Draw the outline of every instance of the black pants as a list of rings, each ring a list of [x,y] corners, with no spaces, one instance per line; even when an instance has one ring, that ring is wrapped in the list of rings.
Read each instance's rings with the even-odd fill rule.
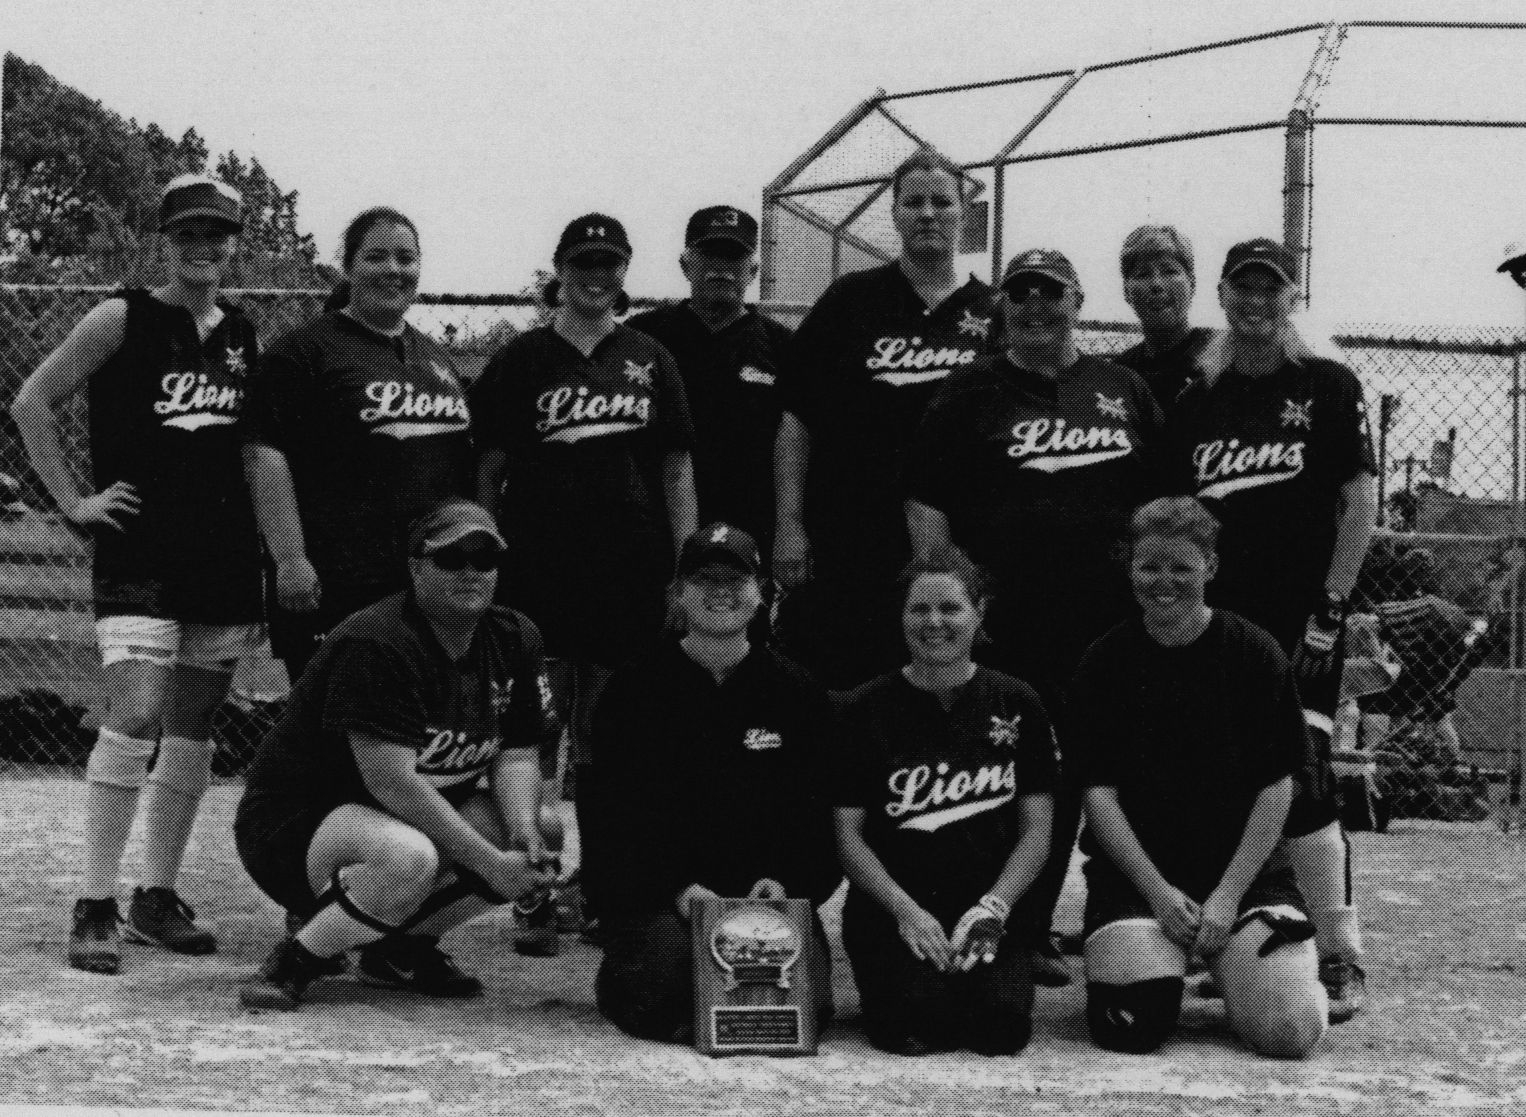
[[[596,980],[596,1000],[601,1014],[631,1036],[664,1042],[691,1042],[694,1013],[693,950],[690,924],[679,916],[670,902],[653,911],[639,914],[625,914],[605,919],[604,953]],[[813,915],[816,943],[812,958],[818,1020],[824,1025],[832,1015],[830,952],[819,917]]]
[[[873,903],[860,895],[844,909],[843,942],[859,989],[865,1032],[878,1047],[893,1047],[910,1036],[935,1049],[969,1048],[1014,1053],[1025,1046],[1030,1033],[1034,990],[1028,954],[1008,937],[1002,940],[994,963],[981,963],[968,972],[940,973],[928,962],[917,959],[899,935],[894,920],[867,907]]]

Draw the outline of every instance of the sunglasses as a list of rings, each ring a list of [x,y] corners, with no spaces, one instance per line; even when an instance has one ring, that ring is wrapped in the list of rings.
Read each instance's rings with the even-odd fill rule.
[[[459,572],[469,566],[478,572],[486,572],[498,569],[502,559],[502,553],[494,550],[474,549],[470,550],[457,547],[448,547],[424,556],[439,569],[446,572]]]
[[[1048,301],[1056,301],[1061,300],[1069,287],[1056,280],[1041,277],[1023,276],[1014,279],[1003,286],[1003,290],[1009,299],[1015,303],[1020,303],[1035,294]]]

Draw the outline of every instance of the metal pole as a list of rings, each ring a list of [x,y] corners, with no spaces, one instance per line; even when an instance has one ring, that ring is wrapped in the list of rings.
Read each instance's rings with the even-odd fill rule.
[[[1286,129],[1283,201],[1283,242],[1296,258],[1301,284],[1301,300],[1304,307],[1309,306],[1311,290],[1310,261],[1311,254],[1310,235],[1312,188],[1311,164],[1312,160],[1312,128],[1309,113],[1300,107],[1289,111]]]
[[[994,170],[993,180],[991,256],[991,284],[994,288],[1000,283],[1003,264],[1003,258],[1006,164],[998,163]]]
[[[1522,631],[1523,612],[1520,575],[1516,574],[1507,597],[1511,621],[1509,665],[1511,714],[1515,745],[1507,792],[1508,812],[1501,822],[1502,830],[1522,829],[1522,792],[1523,772],[1526,768],[1526,713],[1523,709],[1522,667],[1526,635]],[[1519,342],[1512,364],[1512,541],[1517,544],[1522,540],[1526,511],[1523,507],[1522,444],[1521,420],[1523,363],[1521,345],[1526,343],[1525,336]]]

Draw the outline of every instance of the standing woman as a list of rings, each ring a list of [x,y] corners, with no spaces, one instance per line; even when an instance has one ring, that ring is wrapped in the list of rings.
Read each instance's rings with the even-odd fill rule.
[[[1232,1029],[1253,1048],[1272,1057],[1302,1058],[1324,1034],[1326,1006],[1309,940],[1315,934],[1286,865],[1268,864],[1287,817],[1295,772],[1304,764],[1308,745],[1289,661],[1265,631],[1233,612],[1207,606],[1203,591],[1215,574],[1217,522],[1195,499],[1175,496],[1147,503],[1133,515],[1126,561],[1141,616],[1118,625],[1088,649],[1075,683],[1088,820],[1085,913],[1088,1023],[1094,1042],[1108,1050],[1144,1055],[1162,1045],[1177,1025],[1189,957],[1196,953],[1209,963],[1223,992]]]
[[[1203,377],[1182,392],[1168,417],[1168,454],[1177,489],[1199,497],[1224,526],[1210,604],[1236,611],[1268,631],[1295,663],[1299,691],[1318,756],[1299,784],[1287,825],[1286,848],[1317,929],[1322,977],[1330,993],[1331,1022],[1342,1022],[1360,1009],[1364,996],[1361,940],[1351,892],[1350,847],[1338,821],[1338,807],[1329,762],[1330,736],[1340,687],[1346,610],[1376,520],[1375,468],[1361,383],[1347,366],[1314,356],[1289,322],[1297,296],[1296,259],[1283,245],[1264,238],[1238,244],[1227,253],[1218,292],[1230,329],[1203,352]]]
[[[866,684],[849,695],[843,714],[845,743],[836,784],[835,822],[840,856],[851,885],[843,912],[843,940],[858,986],[868,1039],[882,1050],[909,1055],[964,1048],[989,1056],[1018,1054],[1030,1039],[1034,986],[1027,949],[1000,942],[1009,912],[1037,877],[1049,849],[1056,768],[1056,742],[1043,706],[1025,682],[974,664],[971,655],[989,599],[984,576],[957,548],[948,547],[910,563],[903,576],[902,625],[911,663]]]
[[[250,386],[245,455],[255,507],[273,571],[269,610],[272,644],[294,684],[325,633],[350,613],[404,587],[403,537],[410,522],[446,497],[464,495],[470,488],[471,459],[467,399],[448,352],[403,319],[417,293],[420,271],[419,240],[413,222],[396,210],[380,207],[363,211],[346,227],[341,248],[348,300],[281,338],[262,359]]]
[[[776,521],[773,571],[781,589],[794,591],[781,605],[779,623],[786,650],[830,688],[850,688],[898,664],[903,648],[892,602],[896,577],[910,556],[901,485],[904,457],[927,404],[950,373],[971,364],[990,345],[995,319],[992,290],[976,278],[960,279],[955,263],[970,182],[957,165],[926,149],[906,160],[892,176],[892,215],[903,246],[897,261],[837,278],[808,313],[781,361],[778,382],[783,411],[775,446]]]
[[[238,192],[215,178],[190,174],[170,181],[161,199],[160,224],[170,278],[155,290],[127,289],[96,306],[25,382],[11,408],[34,467],[69,525],[93,540],[94,598],[108,707],[87,766],[87,825],[82,895],[75,905],[68,954],[70,965],[95,973],[116,973],[120,963],[117,890],[122,856],[146,781],[144,881],[133,893],[126,929],[130,939],[193,955],[213,952],[217,944],[175,890],[179,868],[209,776],[212,753],[210,715],[225,696],[238,659],[258,633],[260,602],[258,541],[240,464],[238,433],[246,372],[256,360],[255,329],[238,308],[219,299],[220,280],[234,253],[241,222]],[[88,392],[94,491],[81,493],[65,458],[56,408],[83,389]]]
[[[557,274],[544,293],[555,321],[514,338],[491,358],[472,391],[479,440],[478,497],[515,541],[504,579],[514,604],[533,614],[544,633],[548,655],[561,662],[554,674],[568,717],[584,848],[591,851],[600,839],[589,831],[582,791],[590,786],[588,735],[592,706],[612,669],[661,637],[664,593],[678,548],[696,528],[696,501],[691,453],[694,437],[682,381],[672,355],[650,336],[616,322],[629,304],[623,285],[632,250],[623,225],[597,212],[577,219],[564,228],[552,260]],[[559,782],[547,771],[548,794]],[[584,896],[596,903],[586,880]]]

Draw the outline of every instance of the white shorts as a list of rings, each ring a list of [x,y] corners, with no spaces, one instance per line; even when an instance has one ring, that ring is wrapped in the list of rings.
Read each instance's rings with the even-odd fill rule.
[[[263,634],[261,624],[210,625],[157,618],[120,615],[97,619],[95,628],[103,665],[107,666],[130,660],[140,660],[166,667],[180,665],[211,671],[232,671],[241,656],[257,645]]]

